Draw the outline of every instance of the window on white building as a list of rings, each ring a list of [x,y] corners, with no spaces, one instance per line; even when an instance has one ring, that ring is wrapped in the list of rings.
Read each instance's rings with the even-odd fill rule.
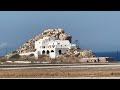
[[[60,56],[62,53],[62,51],[61,50],[58,51],[59,53]]]
[[[53,49],[55,46],[56,45],[52,45]]]

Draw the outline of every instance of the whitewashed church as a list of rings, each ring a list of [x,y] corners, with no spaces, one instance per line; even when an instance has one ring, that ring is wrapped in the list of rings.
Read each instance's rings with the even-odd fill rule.
[[[76,44],[71,44],[69,40],[55,40],[55,38],[53,37],[43,37],[43,39],[41,39],[35,42],[35,47],[36,51],[34,52],[19,54],[22,55],[28,55],[32,53],[34,54],[37,59],[39,55],[48,55],[52,58],[58,57],[59,55],[63,54],[68,50],[74,48],[76,48]]]

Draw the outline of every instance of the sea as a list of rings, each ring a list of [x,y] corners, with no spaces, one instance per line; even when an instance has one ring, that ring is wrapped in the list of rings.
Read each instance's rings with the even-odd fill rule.
[[[120,51],[115,51],[117,52],[95,52],[95,55],[98,57],[113,57],[114,58],[113,61],[120,61]]]

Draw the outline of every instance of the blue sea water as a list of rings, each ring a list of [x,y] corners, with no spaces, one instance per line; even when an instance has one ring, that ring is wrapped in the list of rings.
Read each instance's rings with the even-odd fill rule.
[[[98,57],[113,57],[114,59],[114,61],[120,61],[120,51],[115,51],[117,52],[95,52],[95,55]]]

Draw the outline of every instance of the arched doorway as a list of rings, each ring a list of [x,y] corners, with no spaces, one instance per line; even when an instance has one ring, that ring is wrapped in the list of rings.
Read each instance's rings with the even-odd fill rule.
[[[47,54],[49,54],[49,50],[47,50]]]
[[[52,49],[51,52],[54,52]]]
[[[45,50],[43,50],[42,52],[43,56],[45,54]]]
[[[62,53],[62,51],[61,50],[58,51],[59,53],[60,56]]]

